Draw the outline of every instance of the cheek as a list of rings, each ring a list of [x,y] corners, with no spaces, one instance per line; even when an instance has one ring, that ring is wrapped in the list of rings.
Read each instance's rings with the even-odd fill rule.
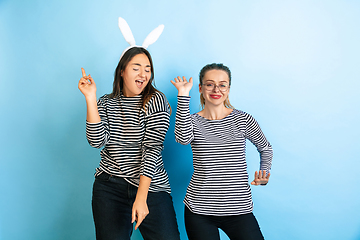
[[[125,84],[129,85],[129,83],[130,85],[133,81],[134,83],[135,75],[128,72],[127,74],[124,74],[123,79]]]
[[[150,72],[145,74],[147,75],[146,76],[147,80],[151,80],[150,79],[152,75],[152,73]]]
[[[124,77],[123,78],[123,85],[129,87],[130,85],[128,78]]]
[[[130,72],[126,71],[122,74],[122,77],[124,81],[124,82],[128,81],[129,77],[130,79],[129,73]]]

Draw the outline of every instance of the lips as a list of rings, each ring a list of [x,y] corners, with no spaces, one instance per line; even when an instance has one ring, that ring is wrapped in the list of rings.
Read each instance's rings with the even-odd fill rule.
[[[221,95],[211,94],[210,93],[210,97],[214,99],[220,99],[222,96]]]
[[[145,80],[135,80],[136,85],[138,88],[142,88],[143,84],[144,84]]]

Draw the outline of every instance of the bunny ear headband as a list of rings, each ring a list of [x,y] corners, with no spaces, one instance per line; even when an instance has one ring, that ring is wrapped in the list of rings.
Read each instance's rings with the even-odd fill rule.
[[[125,20],[119,16],[118,25],[125,39],[130,45],[130,46],[125,49],[121,55],[120,60],[126,51],[133,47],[140,47],[144,48],[145,49],[150,45],[154,43],[159,37],[163,31],[164,27],[163,23],[160,25],[148,34],[143,43],[142,46],[138,46],[136,45],[134,37],[129,26]]]

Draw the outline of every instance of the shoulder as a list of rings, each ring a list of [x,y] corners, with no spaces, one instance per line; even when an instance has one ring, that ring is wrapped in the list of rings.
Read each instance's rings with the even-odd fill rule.
[[[247,113],[241,110],[235,109],[234,108],[233,113],[235,116],[242,116],[247,115]]]
[[[99,103],[104,105],[108,104],[108,103],[110,99],[109,95],[107,94],[106,94],[102,96],[98,99],[98,105]]]
[[[148,110],[148,114],[150,114],[156,112],[170,112],[170,106],[166,97],[164,94],[158,91],[156,91],[153,95],[149,101],[146,105],[146,109]]]
[[[235,109],[234,108],[233,113],[236,118],[241,118],[248,121],[250,120],[251,121],[255,120],[253,116],[250,114],[241,110]]]

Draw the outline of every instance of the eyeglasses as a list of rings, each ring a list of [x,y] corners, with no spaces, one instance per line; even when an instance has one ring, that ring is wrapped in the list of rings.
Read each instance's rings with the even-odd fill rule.
[[[222,92],[226,92],[228,90],[229,86],[229,85],[222,83],[218,85],[217,85],[213,83],[209,82],[209,83],[202,84],[205,88],[205,90],[210,91],[211,91],[217,87],[218,87],[218,89]]]

